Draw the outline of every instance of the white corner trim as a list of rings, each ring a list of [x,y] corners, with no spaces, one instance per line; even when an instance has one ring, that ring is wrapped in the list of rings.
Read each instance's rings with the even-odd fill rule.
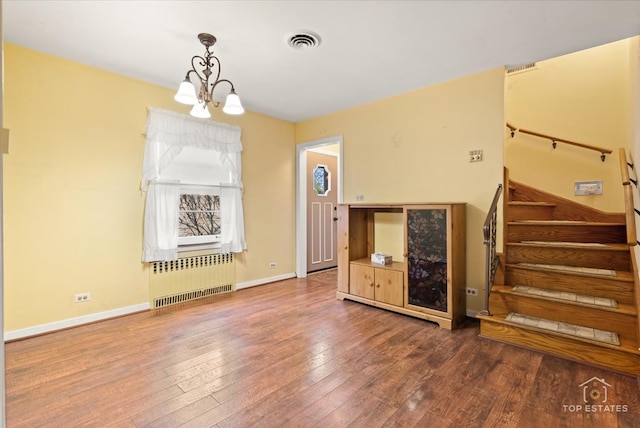
[[[264,278],[257,280],[249,281],[236,284],[236,290],[242,289],[265,284],[279,281],[296,277],[296,273],[288,273],[272,277]]]
[[[39,325],[22,329],[10,331],[4,333],[4,341],[14,340],[51,332],[107,319],[143,311],[150,309],[150,303],[144,303],[107,311],[91,314],[69,319]]]

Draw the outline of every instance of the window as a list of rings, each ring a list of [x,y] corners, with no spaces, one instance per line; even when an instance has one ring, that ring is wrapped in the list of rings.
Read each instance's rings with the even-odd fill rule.
[[[146,130],[147,138],[144,155],[141,189],[146,192],[142,261],[176,260],[178,251],[196,249],[215,248],[224,253],[246,251],[242,197],[241,166],[241,129],[235,126],[199,119],[165,110],[149,108]]]
[[[211,243],[219,242],[221,237],[221,216],[220,195],[208,193],[204,194],[193,193],[193,190],[186,194],[181,191],[179,203],[178,226],[178,245],[187,245]]]
[[[319,163],[313,171],[313,188],[318,196],[326,196],[330,190],[331,174],[326,165],[321,165]]]

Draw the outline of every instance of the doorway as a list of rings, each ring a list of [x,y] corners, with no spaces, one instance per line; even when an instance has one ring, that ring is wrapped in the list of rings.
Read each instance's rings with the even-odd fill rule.
[[[297,144],[296,169],[296,272],[298,277],[306,277],[308,273],[337,266],[336,211],[336,205],[342,202],[342,136]]]

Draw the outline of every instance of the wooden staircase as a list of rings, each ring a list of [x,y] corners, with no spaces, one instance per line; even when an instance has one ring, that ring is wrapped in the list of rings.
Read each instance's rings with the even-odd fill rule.
[[[505,185],[507,189],[504,199],[505,243],[489,298],[489,315],[477,315],[481,320],[480,335],[492,339],[635,376],[640,376],[639,328],[636,298],[636,269],[632,247],[627,244],[625,214],[612,214],[596,210],[516,182],[509,182],[507,174]]]

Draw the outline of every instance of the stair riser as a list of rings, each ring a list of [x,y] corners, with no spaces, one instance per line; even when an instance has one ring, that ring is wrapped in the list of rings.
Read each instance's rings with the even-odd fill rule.
[[[633,304],[633,282],[625,281],[603,276],[601,277],[579,276],[557,272],[543,271],[538,271],[522,268],[507,266],[505,280],[505,284],[514,285],[522,285],[553,290],[569,292],[579,294],[613,299],[621,303]]]
[[[493,292],[490,297],[490,307],[492,314],[505,316],[513,312],[534,317],[592,328],[614,332],[620,334],[621,338],[630,341],[636,341],[636,316],[623,314],[596,308],[580,306],[567,302],[543,300],[532,296],[506,294]]]
[[[620,251],[607,249],[583,248],[559,248],[517,245],[507,244],[507,263],[530,263],[560,265],[568,266],[615,270],[626,271],[631,271],[630,255],[628,250]]]
[[[571,360],[596,366],[633,376],[640,376],[640,355],[625,352],[576,341],[569,338],[561,337],[535,331],[530,331],[524,328],[483,320],[481,320],[480,336],[499,341],[535,350]]]
[[[553,207],[547,206],[517,206],[510,206],[507,215],[507,221],[530,220],[553,220]]]
[[[537,225],[529,224],[509,223],[508,228],[508,242],[534,241],[557,242],[599,243],[622,243],[626,242],[626,226],[618,225]]]

